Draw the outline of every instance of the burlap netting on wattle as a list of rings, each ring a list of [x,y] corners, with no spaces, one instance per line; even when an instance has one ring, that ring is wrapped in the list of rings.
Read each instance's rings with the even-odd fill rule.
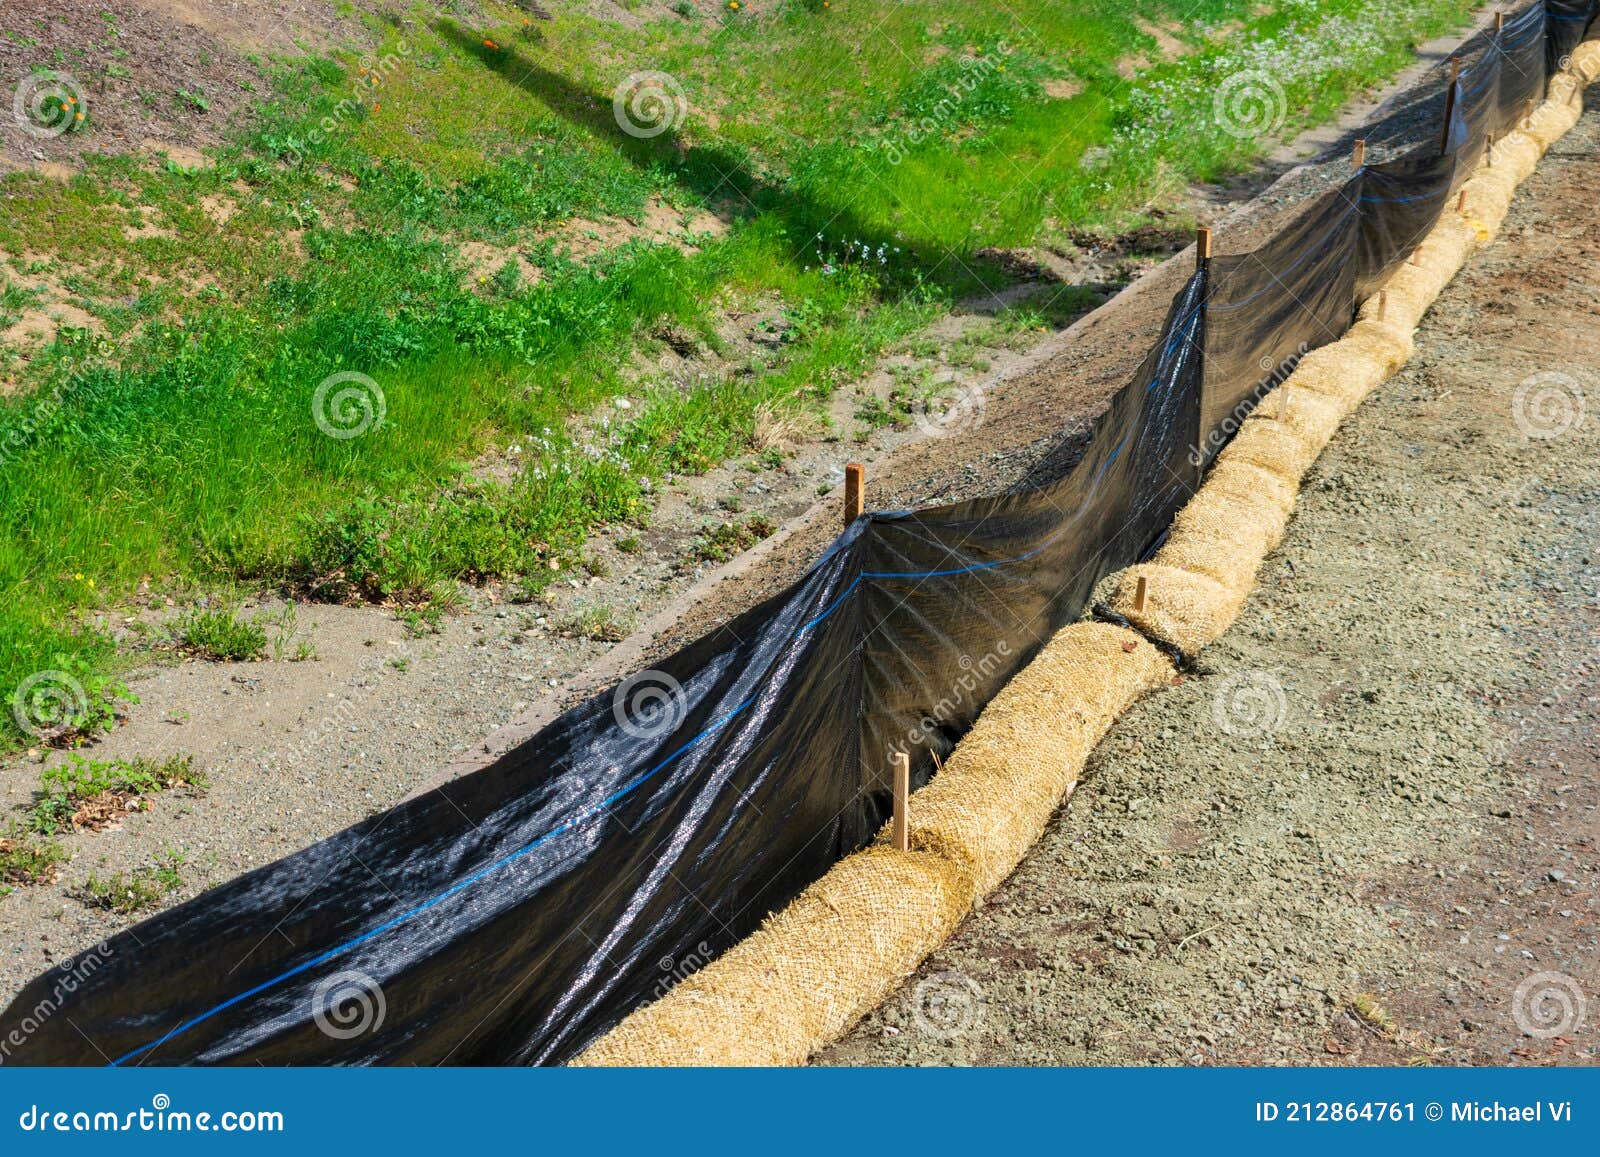
[[[626,1020],[578,1059],[585,1065],[704,1065],[797,1064],[875,1007],[948,935],[976,897],[1004,880],[1033,844],[1107,727],[1130,703],[1172,677],[1173,669],[1160,652],[1133,632],[1099,623],[1065,627],[991,702],[936,779],[913,798],[909,853],[880,844],[844,860],[755,934]]]
[[[1132,631],[1104,624],[1084,623],[1066,627],[986,706],[979,719],[932,782],[915,794],[910,814],[911,847],[935,852],[958,867],[972,882],[978,895],[987,893],[1008,876],[1042,832],[1068,787],[1075,783],[1090,753],[1115,719],[1143,694],[1168,682],[1175,674],[1166,657]]]
[[[654,1066],[677,1065],[733,1066],[801,1064],[821,1044],[836,1038],[887,997],[954,928],[973,903],[971,880],[952,863],[931,853],[873,847],[843,859],[756,932],[708,966],[680,982],[664,998],[635,1011],[572,1063],[582,1066]]]

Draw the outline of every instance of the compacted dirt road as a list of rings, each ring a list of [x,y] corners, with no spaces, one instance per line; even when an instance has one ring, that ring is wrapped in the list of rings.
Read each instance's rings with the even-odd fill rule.
[[[1021,868],[895,998],[819,1059],[826,1064],[1388,1064],[1593,1064],[1600,1055],[1600,906],[1595,895],[1600,817],[1600,602],[1596,538],[1600,517],[1600,113],[1590,112],[1523,187],[1501,238],[1474,258],[1424,321],[1413,360],[1348,422],[1308,478],[1286,543],[1269,559],[1244,617],[1185,682],[1139,705],[1109,733],[1072,801]]]

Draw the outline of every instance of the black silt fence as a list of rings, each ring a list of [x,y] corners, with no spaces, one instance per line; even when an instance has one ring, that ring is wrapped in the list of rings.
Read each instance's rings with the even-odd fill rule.
[[[703,960],[729,947],[843,856],[866,844],[888,816],[890,751],[912,751],[915,783],[924,783],[995,692],[1062,626],[1080,617],[1098,580],[1149,555],[1237,421],[1310,350],[1341,337],[1369,290],[1412,251],[1481,156],[1488,137],[1506,132],[1592,25],[1595,2],[1535,2],[1461,48],[1449,132],[1441,131],[1449,72],[1368,133],[1373,162],[1312,200],[1272,239],[1248,254],[1216,256],[1175,297],[1159,343],[1097,421],[1082,461],[1057,483],[927,510],[873,513],[858,519],[793,586],[619,687],[576,707],[492,765],[217,888],[112,939],[88,971],[69,963],[34,980],[0,1018],[1,1057],[14,1063],[547,1063],[565,1060],[664,986],[663,962]],[[343,1015],[367,1002],[352,1036]]]

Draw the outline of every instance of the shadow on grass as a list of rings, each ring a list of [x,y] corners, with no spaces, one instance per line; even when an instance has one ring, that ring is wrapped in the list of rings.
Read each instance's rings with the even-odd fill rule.
[[[904,266],[921,272],[920,283],[956,297],[981,293],[1000,293],[1018,281],[1001,263],[984,256],[958,253],[904,236],[884,234],[846,206],[826,203],[803,191],[762,180],[753,173],[748,158],[731,149],[693,142],[672,127],[648,138],[625,132],[614,114],[612,98],[591,91],[506,46],[496,45],[443,17],[432,25],[437,33],[572,124],[614,145],[634,166],[666,172],[713,207],[733,202],[741,214],[775,217],[796,245],[790,263],[810,264],[811,240],[819,236],[866,243],[870,249],[900,247]]]
[[[757,178],[745,157],[728,148],[695,143],[671,127],[650,138],[628,134],[619,123],[610,98],[591,91],[507,47],[494,44],[442,17],[433,27],[443,37],[571,123],[614,145],[634,166],[666,172],[713,207],[735,201],[742,215],[776,217],[790,240],[801,239],[789,257],[790,264],[811,264],[811,241],[819,235],[863,242],[871,249],[900,247],[903,268],[917,271],[917,275],[896,284],[902,290],[918,282],[975,312],[994,312],[1006,307],[1012,288],[1054,278],[1043,266],[1019,267],[1017,255],[991,250],[962,254],[899,235],[884,235],[848,207],[829,204],[802,190]],[[1022,487],[1037,487],[1068,474],[1087,449],[1088,429],[1063,431],[1030,471]],[[1060,284],[1064,295],[1087,311],[1095,304],[1089,287]]]

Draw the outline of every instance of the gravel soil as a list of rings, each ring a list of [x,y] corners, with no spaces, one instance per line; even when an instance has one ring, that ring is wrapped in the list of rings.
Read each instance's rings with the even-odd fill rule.
[[[1107,736],[1075,795],[1019,869],[889,1003],[817,1059],[823,1064],[1594,1064],[1600,1056],[1600,906],[1595,895],[1600,817],[1600,600],[1595,546],[1600,492],[1600,305],[1600,226],[1593,194],[1600,181],[1600,116],[1591,111],[1522,188],[1502,237],[1472,260],[1423,322],[1414,359],[1346,424],[1307,479],[1293,524],[1240,621],[1181,684],[1136,706]]]

